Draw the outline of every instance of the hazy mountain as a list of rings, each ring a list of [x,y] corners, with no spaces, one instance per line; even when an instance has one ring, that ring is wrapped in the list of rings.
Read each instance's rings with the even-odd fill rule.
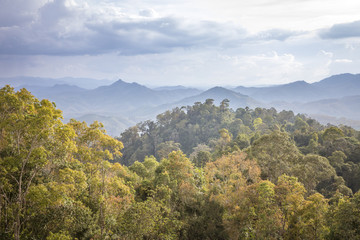
[[[324,125],[330,124],[335,125],[345,125],[353,127],[355,129],[360,130],[360,120],[356,120],[343,117],[337,117],[325,115],[317,114],[306,114],[310,117],[315,119]]]
[[[317,101],[307,103],[296,106],[294,106],[294,110],[301,112],[305,112],[309,114],[314,114],[330,116],[335,117],[343,117],[351,119],[360,120],[360,95],[355,96],[351,96],[345,97],[338,99],[325,99]]]
[[[219,105],[222,100],[227,99],[229,100],[230,107],[235,109],[240,107],[244,107],[248,106],[248,107],[252,108],[260,106],[263,106],[264,104],[246,95],[241,94],[231,90],[221,87],[214,87],[198,95],[187,98],[184,99],[180,101],[183,105],[191,105],[195,102],[203,102],[207,99],[213,99],[215,104]]]
[[[103,86],[87,92],[82,95],[82,98],[86,99],[92,106],[92,109],[99,111],[120,111],[120,112],[133,110],[144,105],[155,106],[162,103],[162,98],[160,94],[156,91],[139,84],[135,83],[129,83],[119,80],[114,83],[108,86]]]
[[[102,123],[105,127],[106,130],[109,135],[114,136],[120,136],[121,131],[122,132],[130,126],[134,126],[137,122],[125,118],[113,116],[104,116],[96,114],[85,114],[87,115],[80,116],[75,119],[79,121],[84,121],[88,123],[89,124],[93,123],[94,121],[98,121]],[[70,119],[65,119],[68,120]]]
[[[65,120],[73,118],[90,123],[95,120],[102,121],[109,134],[114,136],[118,135],[129,126],[135,125],[138,121],[143,121],[156,116],[153,111],[148,112],[148,110],[167,103],[175,102],[187,97],[198,94],[202,91],[196,89],[180,87],[159,89],[155,90],[136,83],[130,83],[120,80],[108,85],[98,87],[94,89],[85,89],[74,85],[60,84],[50,85],[57,81],[49,83],[46,79],[35,79],[34,81],[30,78],[16,83],[23,85],[15,86],[17,90],[24,87],[34,94],[38,99],[48,99],[56,103],[57,107],[62,110]],[[10,82],[5,82],[6,85]],[[28,85],[22,84],[27,83]]]
[[[325,92],[326,92],[328,98],[338,98],[348,96],[360,95],[360,74],[341,74],[339,75],[335,75],[328,78],[323,79],[323,80],[312,84],[312,86],[316,87],[320,89]]]
[[[167,110],[170,110],[176,107],[180,107],[185,106],[192,105],[196,102],[205,102],[206,99],[213,99],[215,105],[219,105],[222,100],[227,99],[230,101],[229,104],[231,108],[236,109],[240,107],[245,107],[247,106],[251,108],[262,106],[264,106],[264,104],[250,97],[233,91],[222,87],[214,87],[197,95],[185,98],[178,101],[166,104],[161,105],[153,108],[148,108],[138,109],[135,113],[139,116],[141,112],[145,116],[149,117],[153,116],[154,117],[158,114],[163,112]]]
[[[9,79],[0,79],[0,84],[10,84],[18,88],[25,87],[40,99],[47,98],[56,103],[57,107],[63,111],[65,119],[74,118],[85,121],[89,123],[95,120],[103,122],[109,134],[116,136],[125,129],[141,121],[155,118],[157,114],[176,107],[192,105],[196,102],[203,102],[207,99],[214,99],[214,104],[219,105],[222,100],[228,99],[231,108],[236,109],[240,107],[274,107],[279,111],[285,109],[300,113],[305,113],[323,120],[327,119],[333,123],[342,119],[344,124],[349,123],[356,128],[360,119],[360,74],[342,74],[327,78],[319,82],[311,84],[301,81],[281,85],[266,87],[237,87],[234,91],[221,87],[215,87],[203,92],[197,89],[180,86],[169,87],[168,86],[152,89],[137,83],[129,83],[121,80],[91,89],[87,89],[79,87],[89,79],[79,79],[75,80],[70,78],[58,79],[51,79],[24,77]],[[95,82],[100,83],[101,81],[91,79],[88,83]],[[71,86],[65,82],[72,82]]]
[[[153,89],[158,91],[169,90],[177,90],[186,89],[190,89],[181,85],[176,85],[178,86],[165,86],[153,88]]]
[[[299,81],[286,84],[268,87],[244,87],[240,86],[235,88],[234,91],[244,94],[246,94],[258,100],[268,102],[280,101],[291,102],[306,102],[319,100],[323,99],[338,98],[353,95],[357,95],[360,91],[360,74],[343,74],[339,75],[336,75],[318,82],[310,84],[304,81]]]
[[[139,108],[146,107],[152,107],[171,102],[177,101],[180,99],[197,94],[201,91],[194,89],[184,89],[162,90],[154,90],[146,87],[137,83],[128,83],[118,79],[118,81],[109,86],[103,86],[98,88],[91,91],[86,92],[83,96],[95,107],[96,106],[104,110],[111,111],[115,110],[122,111],[131,111]]]
[[[53,86],[40,86],[26,85],[22,85],[18,87],[16,87],[16,89],[25,88],[33,94],[37,96],[39,98],[60,97],[65,95],[66,96],[74,94],[80,94],[86,91],[86,89],[73,85],[61,84],[57,84]]]

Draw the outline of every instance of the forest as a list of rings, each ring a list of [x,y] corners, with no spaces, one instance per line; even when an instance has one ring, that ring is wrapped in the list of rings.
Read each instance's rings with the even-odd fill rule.
[[[239,108],[235,110],[229,107],[229,102],[226,98],[217,107],[212,99],[172,109],[157,116],[156,120],[148,120],[129,128],[116,138],[107,135],[102,124],[96,121],[89,125],[73,119],[66,123],[62,120],[62,112],[49,99],[37,100],[26,88],[16,91],[9,85],[0,90],[0,239],[43,239],[50,240],[91,239],[314,239],[360,239],[360,132],[348,126],[325,126],[304,115],[285,110],[278,112],[273,108]]]

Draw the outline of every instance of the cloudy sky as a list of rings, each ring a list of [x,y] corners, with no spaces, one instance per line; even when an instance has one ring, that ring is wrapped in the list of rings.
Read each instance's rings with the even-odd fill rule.
[[[61,77],[84,77],[115,80],[120,78],[128,82],[136,82],[152,86],[160,85],[213,86],[264,85],[285,83],[300,80],[314,82],[334,74],[349,72],[360,73],[360,0],[354,0],[218,0],[58,0],[0,0],[0,77],[20,76]]]

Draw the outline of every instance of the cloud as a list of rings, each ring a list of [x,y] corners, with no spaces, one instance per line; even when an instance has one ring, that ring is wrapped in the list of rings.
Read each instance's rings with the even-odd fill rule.
[[[42,25],[49,28],[54,26],[58,24],[61,19],[67,18],[72,16],[72,10],[70,2],[66,0],[54,0],[53,2],[49,2],[39,9],[39,20]]]
[[[289,38],[303,34],[304,32],[293,31],[281,29],[270,29],[272,30],[263,31],[254,35],[253,39],[256,40],[260,40],[269,41],[273,40],[284,41]]]
[[[139,15],[145,17],[157,17],[159,16],[157,12],[153,9],[143,9],[139,11]]]
[[[345,38],[356,37],[360,37],[360,20],[349,23],[336,24],[332,26],[332,27],[328,29],[324,29],[320,31],[320,37],[324,39],[336,39]]]
[[[0,27],[17,27],[27,25],[35,20],[38,8],[39,8],[45,4],[46,0],[10,0],[12,1],[6,0],[0,0]]]
[[[335,62],[338,63],[352,63],[353,61],[349,59],[336,59]]]
[[[244,33],[242,29],[210,21],[188,22],[184,19],[172,17],[159,17],[155,11],[150,9],[142,10],[136,16],[128,14],[118,7],[110,6],[99,9],[78,5],[74,1],[64,0],[54,0],[43,5],[37,12],[36,21],[24,26],[17,26],[5,28],[0,28],[0,54],[31,55],[81,55],[86,54],[93,55],[111,52],[117,52],[118,54],[131,55],[168,52],[176,48],[189,48],[203,46],[225,46],[230,41],[243,39]]]
[[[321,52],[321,54],[331,59],[333,57],[334,53],[332,52],[328,52],[324,50],[319,51]]]
[[[170,52],[177,48],[185,48],[183,49],[212,47],[219,48],[236,48],[245,43],[256,41],[270,41],[274,40],[283,41],[300,33],[284,30],[274,29],[250,36],[244,29],[232,23],[220,23],[212,21],[194,21],[172,16],[161,16],[154,10],[150,8],[140,10],[137,14],[130,14],[123,9],[113,4],[94,5],[80,4],[72,0],[53,0],[40,5],[33,6],[31,21],[24,25],[15,25],[8,23],[6,28],[0,28],[0,54],[15,55],[95,55],[113,52],[122,55],[135,55]],[[23,21],[24,14],[18,15],[18,21]],[[9,8],[14,7],[12,4]]]

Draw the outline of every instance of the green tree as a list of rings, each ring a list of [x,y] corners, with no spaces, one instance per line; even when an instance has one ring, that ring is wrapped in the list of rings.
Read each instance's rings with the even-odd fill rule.
[[[331,239],[360,239],[360,192],[357,192],[353,198],[341,198],[332,205],[328,216],[330,228],[330,232],[329,237]]]
[[[254,142],[249,150],[250,157],[257,159],[258,163],[262,170],[262,178],[267,179],[273,182],[277,181],[278,177],[285,173],[291,175],[293,168],[298,162],[301,155],[299,151],[290,138],[287,134],[279,131],[275,131],[270,134],[261,136],[259,139]]]
[[[302,232],[303,239],[325,239],[329,232],[329,229],[327,225],[326,219],[326,215],[328,211],[328,201],[320,193],[315,193],[307,198],[305,203],[303,207],[302,219],[304,223],[304,229]]]
[[[85,165],[85,171],[88,177],[87,181],[89,201],[90,206],[94,210],[98,208],[98,215],[101,239],[104,236],[106,215],[105,217],[105,208],[106,208],[104,199],[106,194],[106,184],[109,170],[112,166],[108,161],[113,159],[122,155],[120,151],[123,147],[123,143],[107,135],[101,123],[95,122],[89,126],[84,122],[79,122],[71,118],[69,124],[75,130],[76,136],[75,140],[77,145],[78,150],[76,154],[77,159]]]
[[[6,209],[1,218],[5,220],[6,225],[2,232],[6,232],[17,240],[22,237],[22,233],[26,227],[26,222],[28,211],[28,203],[26,199],[30,189],[37,181],[42,172],[43,168],[52,160],[56,161],[58,156],[64,157],[68,154],[62,150],[66,150],[70,152],[74,150],[71,139],[74,135],[73,131],[69,130],[61,121],[62,116],[60,110],[56,109],[54,104],[46,100],[39,101],[26,90],[22,89],[16,93],[10,86],[6,86],[0,90],[0,128],[1,136],[0,159],[0,173],[2,198],[5,202]]]

